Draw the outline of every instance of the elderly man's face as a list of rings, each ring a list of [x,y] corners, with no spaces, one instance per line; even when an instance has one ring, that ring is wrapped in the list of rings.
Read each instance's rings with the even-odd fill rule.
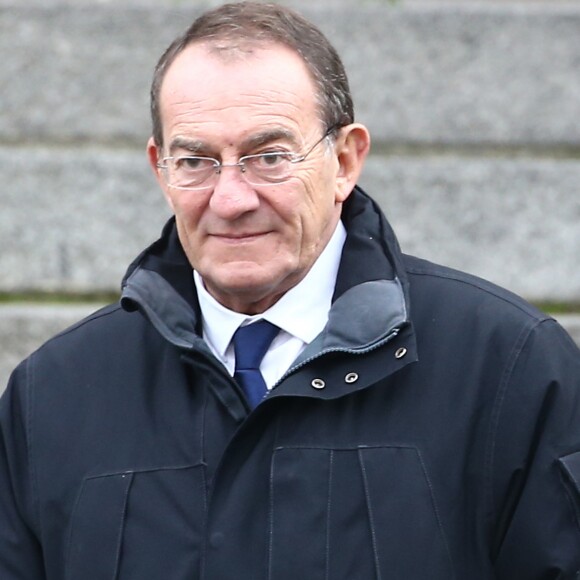
[[[223,305],[238,312],[255,313],[262,312],[304,277],[327,243],[340,219],[341,205],[351,191],[357,176],[341,160],[343,149],[355,150],[352,139],[341,134],[335,144],[325,140],[315,147],[306,160],[293,166],[292,176],[285,182],[262,186],[250,185],[244,179],[239,167],[224,168],[213,187],[194,191],[178,189],[168,185],[156,164],[165,156],[193,155],[213,157],[225,164],[235,163],[243,156],[276,150],[304,154],[324,135],[315,100],[315,87],[302,60],[293,52],[283,46],[271,45],[242,56],[224,57],[211,53],[202,43],[186,48],[169,67],[161,88],[160,103],[164,142],[160,151],[151,139],[148,148],[149,158],[176,218],[179,237],[191,265],[202,277],[207,290]],[[368,149],[358,143],[359,151]]]

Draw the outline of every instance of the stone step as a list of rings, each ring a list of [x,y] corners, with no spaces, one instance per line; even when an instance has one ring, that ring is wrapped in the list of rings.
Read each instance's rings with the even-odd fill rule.
[[[0,394],[8,383],[9,374],[19,362],[55,334],[100,307],[100,304],[66,305],[43,305],[14,304],[0,306]],[[580,314],[570,315],[560,315],[556,317],[580,346]]]
[[[580,302],[580,195],[580,161],[566,160],[429,155],[424,157],[397,155],[382,156],[380,152],[371,155],[361,182],[386,211],[399,236],[404,250],[490,279],[536,302]],[[94,147],[53,149],[46,147],[0,148],[0,175],[9,175],[10,187],[3,191],[0,228],[0,292],[50,291],[71,292],[118,291],[124,270],[141,249],[156,238],[169,213],[142,151],[125,150],[113,152]]]
[[[466,145],[495,143],[513,146],[577,146],[580,142],[580,78],[577,71],[580,54],[580,4],[576,2],[415,2],[411,1],[315,2],[303,1],[287,2],[320,26],[338,48],[348,70],[360,120],[372,126],[376,141]],[[149,133],[148,90],[154,64],[167,44],[203,10],[217,3],[204,0],[193,3],[161,2],[5,2],[0,2],[0,53],[8,55],[1,68],[2,104],[0,111],[0,134],[6,143],[96,141],[112,147],[120,143],[143,144]]]

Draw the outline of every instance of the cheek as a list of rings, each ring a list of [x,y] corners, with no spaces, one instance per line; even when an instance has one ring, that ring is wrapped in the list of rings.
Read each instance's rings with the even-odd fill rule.
[[[178,237],[189,262],[193,268],[198,268],[200,259],[203,253],[203,241],[199,234],[199,229],[197,226],[197,221],[192,218],[191,212],[185,212],[181,210],[184,208],[179,208],[175,213],[175,218]]]
[[[341,205],[336,198],[334,186],[334,182],[330,176],[321,172],[305,185],[307,194],[302,205],[301,217],[302,237],[301,243],[303,254],[307,260],[309,255],[315,259],[326,245],[333,233],[337,223],[340,219]]]
[[[204,199],[204,197],[194,192],[189,192],[177,191],[170,195],[170,204],[175,214],[177,219],[185,225],[196,224],[199,220],[204,210],[204,206],[208,204]]]
[[[173,209],[180,241],[190,261],[195,261],[202,241],[202,233],[203,229],[200,224],[204,211],[203,206],[198,199],[188,193],[179,192],[179,194],[172,197]]]
[[[305,194],[302,205],[303,220],[306,228],[318,230],[319,235],[324,230],[328,222],[334,219],[338,208],[334,190],[328,177],[318,174],[304,184],[304,188]]]

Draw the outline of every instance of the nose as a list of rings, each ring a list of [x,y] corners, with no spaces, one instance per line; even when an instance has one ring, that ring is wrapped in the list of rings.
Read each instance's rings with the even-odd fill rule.
[[[226,164],[221,167],[216,177],[217,180],[211,195],[209,203],[210,207],[215,214],[224,219],[230,220],[235,219],[245,213],[256,210],[259,206],[260,202],[258,194],[255,190],[244,178],[242,173],[242,169],[239,165],[231,164]]]

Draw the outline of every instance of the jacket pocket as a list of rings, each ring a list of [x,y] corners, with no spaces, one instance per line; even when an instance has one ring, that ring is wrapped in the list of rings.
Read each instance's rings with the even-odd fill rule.
[[[559,461],[563,471],[567,490],[571,498],[571,502],[574,508],[577,523],[580,528],[580,452],[577,452],[560,458]]]
[[[143,580],[165,578],[176,580],[197,578],[199,574],[199,554],[205,510],[205,496],[204,473],[200,465],[111,474],[87,478],[82,485],[71,520],[66,580]]]
[[[75,508],[69,543],[67,573],[66,580],[78,580],[82,578],[114,579],[118,568],[119,558],[127,505],[127,498],[133,477],[133,473],[124,473],[119,475],[91,478],[84,481]]]
[[[308,574],[308,580],[344,580],[354,578],[361,580],[396,578],[444,578],[450,580],[455,577],[442,524],[438,512],[428,475],[419,453],[415,448],[398,446],[359,447],[350,449],[278,448],[272,462],[269,573],[269,580],[294,580]]]

